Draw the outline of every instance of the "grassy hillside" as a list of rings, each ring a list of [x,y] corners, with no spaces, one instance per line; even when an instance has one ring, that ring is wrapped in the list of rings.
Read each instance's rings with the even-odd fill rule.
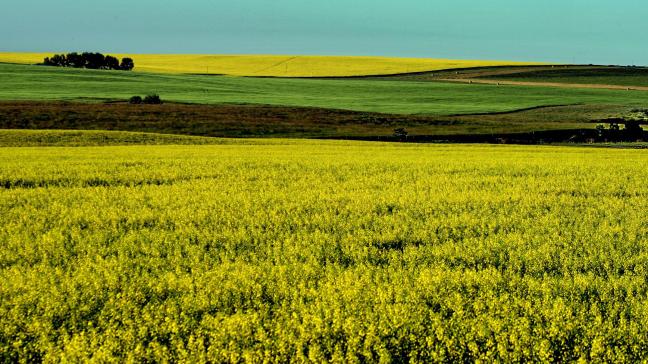
[[[611,90],[568,89],[517,86],[471,85],[432,82],[419,82],[356,80],[319,80],[246,78],[186,75],[131,73],[115,71],[95,71],[33,66],[9,65],[0,65],[0,100],[64,100],[91,101],[124,100],[132,96],[158,92],[164,100],[197,103],[239,103],[301,106],[403,114],[433,114],[438,115],[500,112],[547,105],[582,104],[596,104],[624,106],[644,106],[648,93]]]
[[[648,268],[648,229],[645,218],[648,202],[648,154],[644,151],[579,148],[387,144],[334,142],[288,141],[288,145],[152,146],[56,148],[0,148],[0,362],[205,362],[329,362],[337,359],[341,362],[572,362],[576,361],[637,362],[647,359],[648,336],[645,325],[648,296],[645,279]]]
[[[220,74],[243,76],[301,77],[357,76],[407,73],[459,68],[505,65],[514,65],[533,64],[529,63],[502,61],[481,61],[413,58],[365,57],[339,56],[291,56],[269,55],[187,55],[115,54],[119,57],[133,57],[136,66],[135,71],[171,73]],[[42,62],[44,58],[53,55],[49,53],[0,53],[0,62],[26,64],[34,64]]]
[[[215,144],[224,144],[229,141],[222,139],[190,136],[135,132],[109,131],[67,130],[14,130],[0,129],[0,147],[11,147],[54,146],[96,146],[119,145],[192,145]]]

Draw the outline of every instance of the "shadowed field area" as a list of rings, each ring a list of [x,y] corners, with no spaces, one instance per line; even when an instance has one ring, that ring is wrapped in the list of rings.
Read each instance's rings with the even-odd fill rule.
[[[514,73],[479,76],[480,78],[497,79],[508,81],[573,84],[594,84],[603,85],[634,86],[644,88],[648,88],[648,68],[644,67],[600,67],[564,68],[557,67],[553,68],[547,68],[524,70]]]
[[[22,102],[0,102],[0,129],[56,129],[113,130],[223,137],[308,137],[392,136],[395,128],[406,128],[410,135],[486,134],[562,129],[590,129],[596,126],[590,120],[628,111],[627,107],[606,105],[592,106],[582,105],[540,108],[510,113],[449,116],[398,115],[329,109],[276,106],[172,104],[154,105],[132,105],[125,103]]]
[[[626,89],[648,91],[648,67],[594,66],[565,65],[565,66],[536,65],[534,66],[520,66],[482,67],[465,69],[447,70],[368,78],[374,80],[429,81],[453,81],[457,82],[495,84],[499,82],[503,85],[514,85],[548,87],[585,88],[614,89]]]

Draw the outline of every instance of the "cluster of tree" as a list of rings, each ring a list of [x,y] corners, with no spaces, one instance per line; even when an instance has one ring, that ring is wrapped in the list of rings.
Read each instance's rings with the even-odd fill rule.
[[[133,59],[126,57],[121,60],[111,55],[104,55],[100,53],[85,52],[80,54],[75,52],[71,53],[65,54],[57,54],[51,57],[46,57],[42,65],[51,66],[81,68],[94,69],[121,70],[130,71],[135,67]]]
[[[129,103],[132,104],[161,104],[163,103],[160,97],[156,94],[151,94],[153,95],[148,95],[143,98],[140,96],[134,96],[129,99]]]
[[[602,124],[597,125],[598,137],[610,140],[623,140],[628,141],[641,140],[647,136],[641,125],[644,124],[648,124],[648,109],[634,109],[628,114],[621,117],[617,117],[599,120]],[[603,123],[610,125],[607,129]],[[620,125],[625,126],[621,129]]]

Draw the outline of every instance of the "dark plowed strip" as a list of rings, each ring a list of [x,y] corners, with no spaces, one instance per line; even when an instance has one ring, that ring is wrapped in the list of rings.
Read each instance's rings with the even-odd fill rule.
[[[9,129],[74,129],[135,131],[208,136],[279,136],[283,135],[300,136],[314,136],[331,135],[351,130],[359,125],[369,127],[377,131],[392,132],[394,127],[402,125],[437,124],[438,120],[431,117],[410,115],[395,115],[314,108],[248,105],[202,105],[192,104],[132,105],[125,103],[107,103],[103,104],[52,102],[0,102],[0,128]]]
[[[103,103],[39,102],[22,102],[0,102],[0,129],[48,129],[125,131],[220,137],[259,137],[332,138],[393,136],[395,128],[406,128],[410,135],[485,134],[527,132],[538,130],[567,129],[591,126],[591,121],[627,111],[623,107],[604,105],[582,105],[539,107],[503,113],[444,116],[398,115],[315,108],[251,105],[211,105],[189,104],[131,105],[124,102]]]

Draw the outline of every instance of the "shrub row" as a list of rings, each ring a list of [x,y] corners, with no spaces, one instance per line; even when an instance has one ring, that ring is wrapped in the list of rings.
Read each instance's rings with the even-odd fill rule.
[[[162,104],[162,101],[158,94],[151,94],[153,95],[148,95],[143,98],[140,96],[133,96],[129,99],[129,103],[132,104]]]

